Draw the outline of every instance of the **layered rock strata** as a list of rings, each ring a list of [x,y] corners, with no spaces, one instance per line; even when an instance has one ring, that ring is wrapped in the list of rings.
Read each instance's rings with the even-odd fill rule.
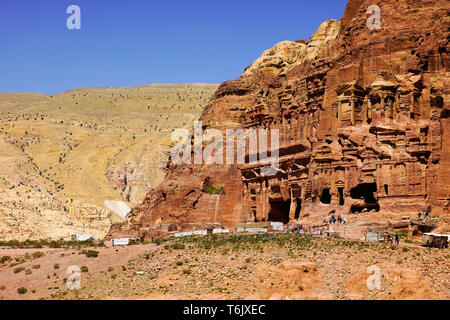
[[[450,145],[447,141],[450,136],[449,69],[449,3],[445,0],[413,1],[378,1],[381,15],[381,28],[369,28],[368,21],[372,16],[367,11],[374,1],[350,0],[341,21],[330,20],[324,23],[309,41],[282,42],[266,52],[236,80],[222,83],[201,116],[204,129],[256,129],[279,130],[279,167],[273,175],[264,174],[262,170],[266,165],[263,161],[241,165],[175,165],[169,161],[169,172],[162,184],[148,194],[143,203],[131,212],[126,222],[112,227],[108,237],[125,234],[153,237],[177,230],[185,230],[208,226],[233,227],[235,223],[255,221],[300,221],[310,216],[320,216],[330,214],[354,214],[369,212],[375,216],[385,213],[416,215],[417,210],[431,209],[434,215],[448,216],[450,189]],[[212,190],[223,187],[224,193],[210,194]]]

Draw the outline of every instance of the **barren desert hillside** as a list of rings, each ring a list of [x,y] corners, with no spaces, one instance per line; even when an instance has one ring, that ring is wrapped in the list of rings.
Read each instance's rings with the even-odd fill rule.
[[[131,207],[142,201],[146,193],[160,183],[165,175],[165,168],[171,143],[171,134],[174,129],[192,127],[192,122],[197,119],[218,85],[192,84],[166,85],[155,84],[137,87],[75,89],[60,94],[48,95],[17,93],[0,93],[0,239],[28,239],[65,237],[75,233],[88,233],[100,238],[106,234],[112,221],[121,221],[119,217],[103,206],[105,200],[123,201]]]

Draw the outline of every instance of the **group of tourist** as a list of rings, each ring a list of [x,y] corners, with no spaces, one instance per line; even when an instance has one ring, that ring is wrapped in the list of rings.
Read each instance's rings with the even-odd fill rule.
[[[336,224],[334,223],[342,224],[346,224],[346,221],[347,223],[345,216],[343,219],[339,213],[337,219],[334,214],[332,214],[328,221],[325,217],[322,217],[322,221],[325,225],[330,224]]]
[[[386,238],[386,239],[389,244],[393,244],[394,240],[395,242],[395,244],[398,245],[399,243],[399,235],[397,234],[396,233],[394,238],[392,235],[388,234]]]
[[[322,230],[321,230],[318,228],[312,227],[308,228],[308,227],[301,224],[293,225],[295,224],[287,224],[289,225],[285,225],[284,230],[286,232],[292,233],[296,233],[303,234],[308,233],[320,235],[322,234]]]
[[[424,213],[424,220],[427,220],[429,217],[429,213],[427,209]],[[418,212],[418,219],[422,219],[421,218],[422,213],[419,211]]]

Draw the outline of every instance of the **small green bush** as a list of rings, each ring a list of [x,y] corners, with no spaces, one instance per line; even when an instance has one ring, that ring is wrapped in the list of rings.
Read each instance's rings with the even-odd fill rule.
[[[192,271],[189,269],[184,269],[183,272],[184,275],[188,275],[192,274]]]
[[[208,250],[212,248],[212,244],[209,242],[205,242],[203,245],[204,248]]]
[[[14,269],[14,273],[19,273],[25,269],[24,267],[18,267]]]
[[[2,263],[2,264],[7,262],[13,259],[9,256],[2,256],[1,260],[0,258],[0,263]]]
[[[24,287],[21,287],[17,289],[17,292],[20,294],[26,294],[28,290]]]
[[[94,258],[98,257],[99,252],[94,250],[88,250],[86,254],[86,257],[90,258]]]
[[[210,194],[211,195],[223,194],[224,192],[224,187],[217,188],[215,187],[207,187],[202,190],[206,193]]]
[[[181,243],[177,243],[179,242],[175,243],[173,246],[173,250],[174,249],[176,250],[185,249],[185,245]]]
[[[36,259],[44,256],[45,254],[42,252],[34,252],[33,254],[33,258]]]
[[[89,272],[89,270],[87,266],[83,266],[80,268],[81,272],[85,273]]]

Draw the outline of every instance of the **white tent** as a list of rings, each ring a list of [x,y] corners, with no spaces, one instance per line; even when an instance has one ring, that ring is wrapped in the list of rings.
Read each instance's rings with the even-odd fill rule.
[[[75,237],[77,241],[83,241],[94,240],[94,236],[89,234],[76,234]]]
[[[442,237],[447,237],[448,239],[449,242],[450,240],[450,236],[449,234],[445,234],[429,233],[424,233],[423,235],[435,236]]]
[[[118,239],[112,239],[112,244],[113,246],[122,245],[128,245],[130,240],[134,240],[130,238],[120,238]]]

